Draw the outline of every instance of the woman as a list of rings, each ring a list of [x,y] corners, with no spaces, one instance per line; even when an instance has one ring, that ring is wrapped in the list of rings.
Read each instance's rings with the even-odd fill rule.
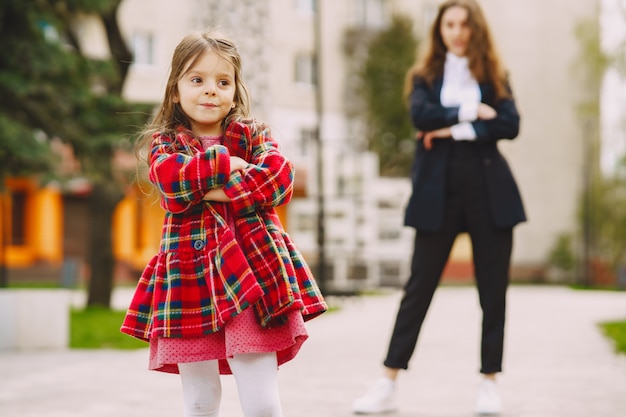
[[[413,192],[406,211],[405,224],[416,229],[415,242],[411,273],[400,305],[384,365],[384,375],[367,394],[355,401],[352,411],[363,414],[393,411],[396,407],[394,400],[395,382],[400,369],[408,369],[408,362],[414,351],[420,329],[456,237],[460,232],[468,232],[472,243],[474,264],[480,303],[483,313],[480,372],[483,376],[475,411],[480,414],[495,414],[501,411],[501,402],[495,388],[495,375],[502,371],[502,361],[506,292],[508,286],[513,227],[526,219],[521,197],[509,167],[497,147],[497,140],[515,138],[519,130],[519,117],[503,66],[495,50],[487,23],[476,0],[448,0],[441,3],[430,34],[430,45],[422,59],[408,71],[405,91],[408,96],[412,120],[419,133],[412,175]]]

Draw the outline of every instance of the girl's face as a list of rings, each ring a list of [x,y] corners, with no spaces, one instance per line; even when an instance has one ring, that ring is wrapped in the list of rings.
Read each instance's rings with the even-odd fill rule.
[[[468,21],[469,13],[467,9],[461,6],[450,6],[443,14],[441,18],[440,33],[444,44],[449,52],[461,57],[466,55],[472,33]]]
[[[214,51],[208,50],[202,54],[192,67],[188,67],[177,84],[177,93],[173,101],[180,104],[186,116],[190,119],[192,132],[198,136],[218,136],[223,133],[221,123],[228,114],[235,106],[234,100],[236,88],[235,81],[235,71],[233,65],[219,56]]]

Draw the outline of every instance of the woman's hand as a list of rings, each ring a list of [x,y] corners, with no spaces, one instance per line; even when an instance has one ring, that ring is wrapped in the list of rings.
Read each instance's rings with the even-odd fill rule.
[[[243,159],[239,157],[235,156],[231,156],[230,159],[231,172],[232,172],[245,169],[248,165],[248,163]]]
[[[451,137],[451,129],[448,127],[444,128],[426,132],[418,132],[417,137],[418,140],[423,140],[424,146],[426,150],[432,149],[434,139],[446,139]]]
[[[487,120],[494,119],[497,115],[497,114],[496,110],[492,107],[484,103],[479,103],[477,111],[477,118],[483,120]]]
[[[223,202],[230,202],[231,200],[225,193],[222,188],[214,188],[209,191],[203,196],[202,200],[206,201]]]

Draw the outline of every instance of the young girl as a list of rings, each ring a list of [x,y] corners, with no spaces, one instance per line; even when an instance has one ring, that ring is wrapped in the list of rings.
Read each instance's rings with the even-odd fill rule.
[[[120,331],[150,342],[149,369],[181,374],[185,416],[217,416],[221,395],[220,374],[234,374],[245,416],[282,416],[277,385],[277,367],[294,357],[307,337],[304,322],[324,312],[327,307],[310,271],[277,217],[274,207],[288,203],[292,194],[294,170],[292,165],[279,151],[268,130],[260,127],[249,118],[249,95],[241,76],[241,60],[235,45],[229,40],[207,33],[186,36],[175,49],[163,103],[138,144],[138,150],[149,143],[149,178],[158,190],[165,215],[160,249],[144,270]]]

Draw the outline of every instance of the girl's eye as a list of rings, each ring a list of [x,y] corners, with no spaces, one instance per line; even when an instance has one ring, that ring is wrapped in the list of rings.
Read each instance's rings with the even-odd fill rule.
[[[191,80],[192,83],[201,83],[202,81],[203,80],[199,77],[193,77]]]
[[[221,80],[220,82],[219,80],[219,85],[222,86],[226,86],[230,85],[230,82],[227,80]]]

